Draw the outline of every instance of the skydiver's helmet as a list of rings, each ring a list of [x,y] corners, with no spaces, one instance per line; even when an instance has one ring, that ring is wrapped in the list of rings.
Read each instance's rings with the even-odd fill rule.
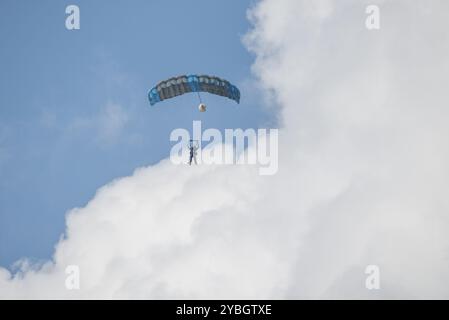
[[[206,105],[202,103],[201,103],[198,108],[200,112],[205,112],[206,110]]]

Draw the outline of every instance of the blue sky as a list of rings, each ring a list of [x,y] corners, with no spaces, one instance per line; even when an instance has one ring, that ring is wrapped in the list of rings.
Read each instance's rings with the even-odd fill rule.
[[[131,174],[135,168],[153,164],[168,156],[170,149],[169,133],[176,128],[191,128],[192,120],[202,120],[204,127],[227,128],[253,128],[272,123],[273,116],[261,106],[251,87],[251,66],[253,59],[242,44],[241,38],[250,27],[246,17],[246,11],[253,1],[246,0],[230,1],[197,0],[193,1],[138,1],[41,1],[37,2],[4,0],[0,2],[0,199],[0,265],[9,266],[19,258],[46,259],[51,256],[54,246],[64,231],[66,210],[84,205],[92,198],[98,188],[116,178]],[[225,98],[203,95],[204,102],[208,105],[208,112],[200,114],[197,110],[198,101],[196,95],[187,95],[150,107],[146,97],[148,89],[160,80],[184,73],[206,73],[226,78],[241,88],[242,98],[240,106]],[[65,7],[70,4],[78,4],[81,14],[81,30],[69,31],[65,28]]]

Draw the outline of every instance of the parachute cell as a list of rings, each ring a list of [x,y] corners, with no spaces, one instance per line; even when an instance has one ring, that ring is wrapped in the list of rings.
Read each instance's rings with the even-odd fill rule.
[[[228,81],[214,76],[202,75],[181,75],[183,76],[174,77],[160,82],[148,92],[148,96],[151,106],[161,101],[190,92],[205,92],[226,97],[239,103],[240,99],[240,92],[237,87],[233,85]]]

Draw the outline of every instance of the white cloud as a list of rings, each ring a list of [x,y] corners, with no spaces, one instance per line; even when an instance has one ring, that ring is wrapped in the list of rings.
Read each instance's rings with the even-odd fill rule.
[[[100,109],[98,113],[90,117],[79,117],[74,119],[67,127],[66,132],[70,134],[79,134],[88,131],[93,133],[94,141],[101,146],[110,146],[118,141],[129,120],[128,112],[119,104],[109,102]]]
[[[108,103],[102,111],[98,119],[98,139],[106,143],[110,143],[117,139],[120,134],[124,128],[128,121],[128,116],[122,106],[117,104]]]
[[[174,166],[166,160],[153,167],[139,169],[130,177],[119,179],[100,189],[87,207],[73,210],[67,215],[67,235],[57,245],[53,261],[38,269],[25,265],[22,272],[14,278],[4,269],[0,269],[0,297],[121,298],[448,298],[449,166],[447,90],[449,57],[449,30],[446,15],[449,5],[446,1],[387,1],[377,2],[381,7],[381,30],[372,32],[365,29],[365,6],[376,2],[335,1],[263,0],[250,13],[254,27],[245,41],[257,56],[253,71],[264,86],[273,90],[281,108],[280,115],[284,127],[280,133],[279,172],[274,176],[259,176],[256,166]],[[65,266],[79,264],[81,273],[81,291],[69,291],[64,288]],[[381,290],[372,292],[365,289],[365,265],[380,265]]]

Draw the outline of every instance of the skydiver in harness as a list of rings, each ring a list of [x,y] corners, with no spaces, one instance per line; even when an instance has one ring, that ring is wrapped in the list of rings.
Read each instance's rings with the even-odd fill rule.
[[[195,165],[197,165],[196,154],[197,156],[197,151],[199,147],[198,144],[194,144],[193,141],[195,140],[190,140],[189,149],[190,150],[189,165],[193,164],[192,163],[192,159],[195,163]]]

